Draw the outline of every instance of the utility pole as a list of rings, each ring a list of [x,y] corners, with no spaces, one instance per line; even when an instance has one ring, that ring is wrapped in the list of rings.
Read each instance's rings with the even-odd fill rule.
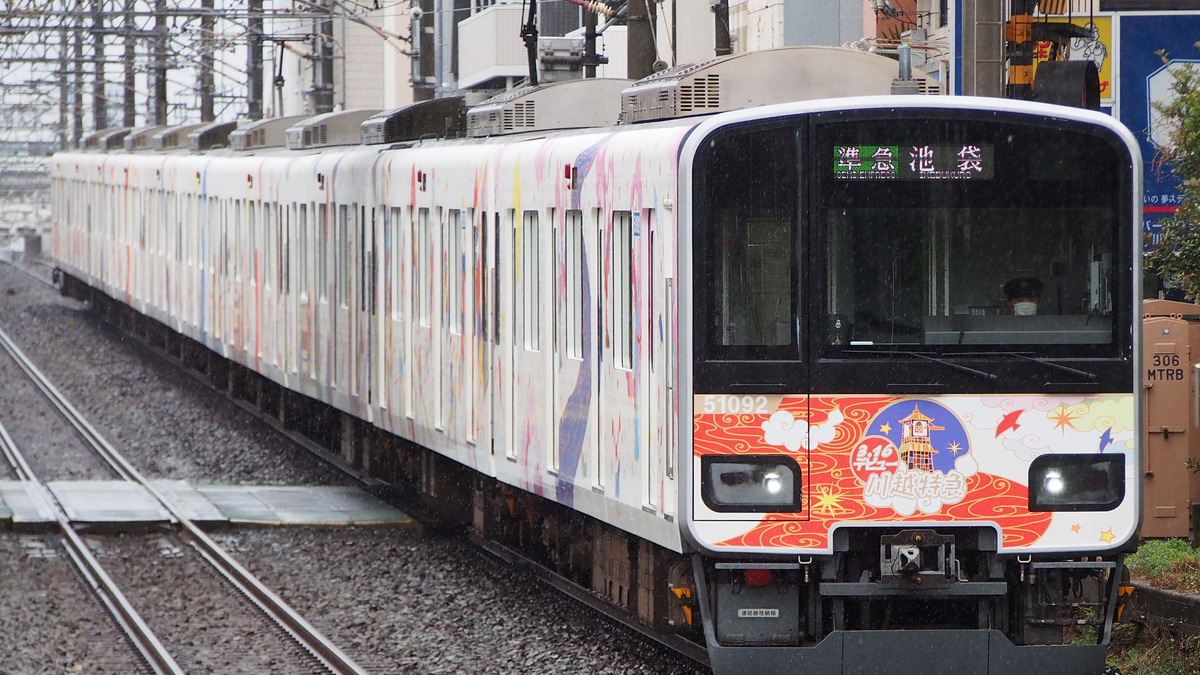
[[[75,0],[76,15],[73,24],[74,29],[73,44],[74,57],[73,62],[74,85],[73,98],[73,126],[72,143],[74,147],[78,148],[83,136],[83,111],[84,105],[82,64],[83,60],[83,33],[82,26],[83,4],[84,0]]]
[[[167,37],[168,37],[166,0],[155,0],[155,28],[152,72],[153,76],[153,96],[154,124],[161,125],[167,125]]]
[[[597,35],[596,30],[598,21],[596,12],[588,8],[584,13],[584,26],[585,30],[583,68],[584,67],[584,78],[596,78],[596,67],[598,63],[596,51],[596,39]]]
[[[215,16],[213,0],[202,0],[201,4],[202,10],[200,29],[201,37],[199,82],[201,121],[206,122],[215,120],[214,100],[215,91],[214,74],[214,38]]]
[[[322,0],[319,8],[324,15],[312,20],[318,24],[314,28],[312,56],[312,112],[318,114],[334,112],[334,5],[331,0]]]
[[[653,37],[653,8],[647,0],[627,0],[627,66],[629,79],[639,80],[654,73],[653,64],[656,59]]]
[[[714,55],[718,57],[728,55],[732,53],[729,29],[729,7],[728,0],[718,0],[712,7],[714,14],[715,44]]]
[[[248,24],[247,43],[248,61],[247,68],[248,88],[247,92],[248,118],[252,120],[260,120],[263,116],[263,99],[264,93],[263,70],[263,23],[262,0],[248,0],[249,19]]]
[[[104,25],[103,10],[103,0],[92,0],[92,30],[94,80],[93,85],[93,130],[99,130],[107,128],[107,107],[106,102]]]
[[[1028,100],[1033,98],[1033,50],[1034,50],[1032,13],[1037,6],[1039,0],[1011,0],[1011,17],[1006,32],[1009,60],[1009,78],[1006,90],[1006,98]]]
[[[58,72],[59,90],[58,104],[59,114],[59,122],[58,137],[59,149],[64,150],[69,148],[67,131],[68,125],[67,102],[69,98],[68,73],[68,36],[65,21],[59,28],[59,68]]]
[[[134,17],[134,6],[135,0],[125,0],[124,11],[124,16],[122,24],[124,53],[123,54],[123,119],[122,123],[125,128],[131,128],[136,126],[136,38],[137,28]]]

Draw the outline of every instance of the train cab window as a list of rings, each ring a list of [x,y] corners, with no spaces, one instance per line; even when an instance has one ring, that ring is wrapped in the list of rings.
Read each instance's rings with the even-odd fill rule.
[[[799,243],[798,205],[800,197],[797,172],[797,131],[793,128],[734,128],[710,139],[698,154],[694,234],[696,257],[696,297],[698,354],[702,360],[795,360],[799,358],[799,306],[801,270],[796,253]]]
[[[813,191],[824,267],[826,344],[837,350],[935,349],[939,351],[1019,350],[1022,345],[1043,345],[1080,355],[1098,355],[1115,343],[1113,264],[1119,246],[1116,190],[1101,189],[1119,173],[1115,151],[1082,157],[1080,148],[1098,147],[1060,129],[1025,127],[1000,136],[965,121],[919,125],[873,120],[870,124],[838,126],[838,138],[820,135],[814,151],[818,188]]]

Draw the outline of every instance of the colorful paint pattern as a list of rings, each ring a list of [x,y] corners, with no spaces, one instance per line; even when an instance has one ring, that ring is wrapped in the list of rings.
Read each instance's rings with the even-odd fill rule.
[[[923,398],[837,396],[815,397],[771,397],[771,405],[758,405],[751,414],[697,414],[694,419],[694,455],[789,455],[798,462],[803,484],[801,511],[794,513],[747,514],[734,524],[730,518],[706,517],[698,497],[697,509],[698,528],[715,548],[826,550],[835,527],[870,523],[939,522],[996,524],[1005,548],[1029,548],[1054,540],[1058,546],[1087,546],[1083,538],[1093,534],[1098,548],[1130,534],[1137,521],[1130,498],[1112,512],[1030,512],[1028,474],[1031,460],[1045,453],[1133,452],[1134,406],[1131,395],[1091,397],[960,396]],[[696,396],[696,410],[713,410],[712,397]]]

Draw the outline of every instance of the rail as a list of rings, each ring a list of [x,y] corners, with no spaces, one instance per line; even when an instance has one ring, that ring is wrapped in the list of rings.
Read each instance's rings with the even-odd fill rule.
[[[232,585],[331,673],[363,675],[367,672],[222,549],[104,439],[61,394],[14,343],[4,331],[0,330],[0,345],[99,455],[124,479],[138,484],[158,501],[179,524],[183,537]],[[124,626],[127,620],[136,628],[144,628],[145,624],[95,562],[93,574],[103,582],[104,596],[110,593],[117,597],[115,618]],[[78,543],[78,555],[86,561],[96,562],[81,540],[71,527],[69,520],[39,482],[38,487],[54,506],[61,526],[72,532],[66,536]],[[18,474],[32,477],[32,472],[20,457],[15,446],[5,433],[5,456],[19,463]],[[137,638],[153,645],[158,642],[146,628],[147,637],[139,633]],[[147,660],[171,659],[163,650],[160,656],[154,648]],[[173,661],[168,661],[172,669],[155,671],[166,673],[183,673]]]

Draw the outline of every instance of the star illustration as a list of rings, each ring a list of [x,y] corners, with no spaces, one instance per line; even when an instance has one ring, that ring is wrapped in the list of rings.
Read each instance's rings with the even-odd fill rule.
[[[1055,429],[1062,429],[1064,434],[1067,427],[1074,431],[1072,422],[1080,416],[1072,416],[1065,406],[1060,406],[1054,415],[1049,416],[1049,419],[1056,423]]]
[[[889,423],[885,423],[880,427],[880,431],[885,435],[890,433],[891,429],[890,425]]]
[[[956,456],[963,451],[962,446],[956,441],[950,444],[947,449]]]
[[[827,515],[834,515],[840,511],[847,510],[840,504],[844,496],[841,492],[836,492],[826,486],[822,486],[819,491],[814,500],[814,504],[812,509],[814,513],[823,513]]]
[[[1101,532],[1100,535],[1100,540],[1106,543],[1111,543],[1115,538],[1114,534],[1111,527],[1109,529]]]
[[[1070,528],[1073,533],[1078,534],[1079,534],[1082,528],[1080,524],[1075,524]]]

